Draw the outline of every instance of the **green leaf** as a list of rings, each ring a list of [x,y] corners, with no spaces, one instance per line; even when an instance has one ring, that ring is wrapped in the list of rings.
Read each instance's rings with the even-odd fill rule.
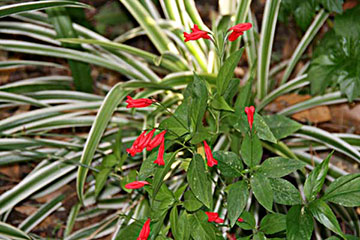
[[[259,232],[258,232],[254,234],[252,239],[255,240],[266,240],[267,239],[264,234],[265,233]]]
[[[330,153],[325,160],[322,161],[322,163],[315,167],[311,173],[308,176],[305,182],[304,186],[304,190],[305,196],[306,198],[309,202],[314,200],[321,189],[324,183],[326,175],[327,175],[329,161],[332,155],[332,153]]]
[[[279,203],[277,204],[292,205],[302,204],[301,196],[299,190],[295,188],[293,184],[284,179],[278,178],[270,178],[269,181],[274,194],[274,202]]]
[[[22,239],[29,240],[33,239],[24,232],[6,223],[2,222],[0,222],[0,236],[2,236],[6,238],[9,238],[19,240],[24,240]]]
[[[300,205],[296,205],[292,207],[291,207],[286,217],[286,234],[287,240],[310,240],[312,235],[314,224],[312,216]]]
[[[327,187],[324,195],[321,200],[332,202],[346,207],[353,207],[360,206],[360,174],[350,174],[348,175],[342,176],[338,178],[334,181]]]
[[[266,234],[272,234],[280,232],[285,230],[286,228],[286,215],[278,213],[271,213],[273,214],[268,214],[261,220],[260,225],[260,230],[264,232]]]
[[[309,210],[315,219],[321,223],[326,227],[332,231],[338,234],[343,237],[345,236],[342,232],[336,217],[329,206],[323,201],[319,199],[318,200],[311,202],[308,207]]]
[[[190,189],[189,191],[185,192],[184,197],[184,206],[187,211],[191,212],[195,211],[199,209],[203,206],[202,202],[199,201],[192,192]]]
[[[190,220],[190,225],[192,228],[191,233],[191,237],[195,240],[215,240],[216,236],[215,232],[214,225],[208,222],[207,220],[207,216],[203,211],[199,211],[194,214],[191,215]]]
[[[12,4],[7,4],[3,6],[0,7],[0,18],[8,16],[14,14],[35,10],[39,10],[53,7],[57,7],[61,6],[66,7],[73,7],[90,8],[90,6],[83,3],[71,1],[57,0],[47,0],[43,1],[36,1],[20,3]]]
[[[152,202],[151,208],[152,210],[151,214],[151,218],[155,220],[160,220],[162,215],[166,215],[168,210],[174,205],[175,201],[176,201],[172,191],[170,191],[166,185],[167,184],[162,184],[155,197]],[[151,194],[151,190],[147,190],[150,192]]]
[[[215,96],[211,103],[211,107],[212,107],[217,110],[222,110],[227,111],[234,112],[233,108],[231,108],[224,98],[224,97],[219,95],[215,95]]]
[[[253,134],[250,135],[246,133],[241,146],[241,155],[243,158],[243,160],[247,166],[252,167],[253,167],[259,164],[261,160],[263,151],[261,143],[257,135]]]
[[[342,3],[343,5],[343,0],[320,0],[320,2],[324,7],[327,10],[331,12],[335,12],[339,14],[341,14],[343,12]]]
[[[245,230],[250,230],[255,229],[256,225],[256,222],[253,214],[249,212],[245,211],[239,217],[243,219],[243,222],[241,222],[237,221],[236,224],[241,228]]]
[[[178,213],[176,205],[175,207],[173,207],[170,213],[170,223],[172,235],[174,236],[175,240],[186,240],[190,239],[190,233],[189,229],[190,229],[187,213],[184,211],[178,217]]]
[[[193,82],[189,84],[184,93],[185,102],[189,111],[189,116],[190,129],[193,133],[202,126],[202,120],[207,107],[208,93],[206,85],[204,80],[199,76],[195,74],[194,73],[194,78]]]
[[[198,199],[206,206],[210,209],[212,209],[212,202],[213,198],[212,197],[211,180],[210,180],[206,170],[204,161],[201,155],[197,154],[196,153],[190,163],[187,174],[187,180],[192,191],[196,197]]]
[[[235,52],[228,57],[223,64],[220,69],[218,75],[216,82],[217,90],[220,95],[223,95],[227,89],[230,81],[231,80],[234,73],[234,71],[242,55],[244,48],[241,48],[241,49]]]
[[[306,30],[311,23],[312,20],[315,13],[314,9],[312,5],[309,1],[302,1],[295,10],[294,13],[294,17],[296,22],[300,27],[302,30]]]
[[[267,141],[274,143],[278,142],[277,141],[277,140],[271,131],[269,127],[264,120],[260,115],[256,113],[254,116],[254,127],[256,131],[257,136],[261,139]]]
[[[70,18],[66,9],[61,7],[57,7],[55,8],[47,9],[46,11],[49,20],[52,24],[56,32],[58,38],[78,38],[77,32],[73,29],[73,23]],[[93,92],[93,81],[91,75],[90,76],[91,69],[89,64],[80,61],[70,60],[69,58],[68,63],[73,77],[75,88],[76,90],[84,92],[89,92],[89,93]],[[75,44],[62,43],[62,46],[82,51],[84,50],[81,45]]]
[[[299,169],[303,168],[306,164],[303,162],[298,160],[285,158],[281,157],[273,157],[265,160],[260,166],[257,171],[259,173],[267,177],[272,178],[276,178],[285,176]]]
[[[241,160],[239,156],[232,152],[224,151],[217,151],[213,152],[213,155],[216,160],[218,160],[218,164],[217,166],[223,176],[228,177],[239,177],[241,176],[241,172],[243,169],[243,165]]]
[[[156,160],[158,153],[157,148],[155,148],[155,150],[148,155],[148,156],[143,162],[140,168],[139,174],[138,177],[139,180],[146,180],[147,177],[153,176],[158,168],[156,164],[152,163]],[[169,161],[172,155],[172,153],[165,153],[164,155],[164,159],[165,163]]]
[[[231,228],[234,225],[244,209],[246,205],[249,195],[248,187],[246,182],[244,181],[239,181],[229,186],[229,191],[227,200],[228,208],[228,218],[230,221]]]
[[[77,193],[81,203],[83,200],[83,195],[85,182],[88,168],[82,166],[83,165],[87,166],[91,165],[92,160],[95,152],[100,141],[103,133],[111,117],[117,106],[128,93],[122,89],[121,82],[120,84],[115,85],[107,95],[98,112],[95,120],[91,128],[89,135],[85,144],[84,149],[80,161],[81,165],[78,170],[77,183]]]
[[[273,199],[273,195],[274,195],[271,187],[269,179],[259,174],[255,174],[251,177],[250,182],[251,188],[256,198],[261,205],[269,211],[272,212]]]
[[[157,167],[155,172],[154,179],[152,184],[153,188],[153,196],[151,197],[155,198],[156,195],[163,183],[163,180],[166,175],[170,171],[171,167],[175,160],[175,156],[176,156],[180,149],[173,153],[172,153],[170,157],[169,156],[169,161],[165,162],[165,166],[163,167]],[[166,150],[166,146],[165,144],[165,148]]]
[[[292,134],[298,130],[302,127],[302,125],[295,121],[282,115],[277,114],[275,115],[271,115],[263,116],[263,118],[266,123],[269,127],[274,136],[277,140],[287,137]]]
[[[356,39],[360,37],[360,25],[358,24],[352,24],[357,21],[360,13],[360,7],[359,5],[351,9],[348,9],[344,14],[335,16],[334,28],[336,35],[342,36],[348,38]]]
[[[244,114],[244,108],[250,104],[251,96],[252,79],[250,77],[246,83],[245,85],[240,88],[235,104],[235,112],[237,115],[242,114]]]

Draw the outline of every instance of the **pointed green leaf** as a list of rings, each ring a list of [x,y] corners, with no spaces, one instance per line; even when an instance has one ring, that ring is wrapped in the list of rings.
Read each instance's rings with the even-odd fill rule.
[[[184,198],[184,206],[187,211],[192,212],[197,210],[203,206],[202,202],[199,201],[192,192],[191,190],[186,192],[185,191]]]
[[[213,201],[212,195],[211,182],[205,168],[205,164],[203,159],[201,155],[197,154],[196,154],[191,161],[188,169],[187,176],[187,180],[192,191],[197,198],[198,199],[206,206],[210,209],[212,209],[212,199]]]
[[[241,172],[243,169],[243,164],[239,156],[232,152],[224,151],[215,151],[214,153],[213,151],[214,158],[218,161],[218,165],[217,166],[223,176],[228,177],[239,177],[241,176]]]
[[[247,183],[244,181],[239,181],[229,186],[229,191],[227,200],[228,206],[228,218],[230,221],[230,225],[233,227],[246,205],[248,199],[249,193]]]
[[[261,205],[269,211],[272,212],[273,198],[273,192],[270,183],[269,179],[259,174],[255,174],[251,177],[250,182],[251,188],[256,198]]]
[[[348,175],[339,177],[334,181],[327,187],[324,196],[321,198],[325,201],[329,201],[344,206],[349,207],[353,207],[360,206],[360,174],[350,174]]]
[[[302,204],[301,196],[299,190],[295,188],[295,186],[286,180],[285,179],[277,178],[270,178],[269,181],[274,194],[274,202],[279,203],[277,204],[292,205]]]
[[[269,127],[264,120],[260,115],[256,113],[254,116],[254,122],[253,124],[256,131],[257,136],[261,139],[267,141],[274,143],[278,142],[277,141],[277,140],[271,131]]]
[[[314,224],[312,216],[300,205],[296,205],[292,207],[291,207],[286,217],[286,239],[289,240],[310,240],[313,232]]]
[[[315,219],[321,223],[326,227],[332,231],[338,234],[343,237],[344,237],[344,235],[337,220],[335,215],[332,211],[330,207],[323,201],[319,199],[310,203],[308,207],[309,210]]]
[[[190,220],[190,224],[192,228],[191,235],[194,240],[215,240],[216,236],[215,232],[214,225],[208,222],[207,219],[207,215],[202,211],[198,211],[198,212],[192,215],[191,216]]]
[[[261,220],[260,225],[260,230],[264,232],[266,234],[274,234],[285,230],[286,228],[286,216],[285,214],[275,213],[271,213],[273,214],[268,214]]]
[[[257,135],[253,134],[250,135],[246,133],[241,146],[241,155],[246,165],[250,167],[253,167],[259,164],[261,160],[263,151],[261,143]]]
[[[303,162],[298,160],[285,158],[281,157],[272,157],[274,158],[269,158],[267,159],[261,164],[259,170],[258,168],[258,173],[270,178],[276,178],[285,176],[299,169],[303,168],[306,164]]]
[[[230,81],[234,73],[234,71],[242,55],[244,48],[241,48],[241,49],[235,52],[228,57],[223,64],[220,69],[218,75],[216,82],[217,90],[220,95],[223,95],[227,89]]]
[[[302,125],[295,121],[282,115],[281,115],[275,114],[277,115],[271,115],[263,116],[263,118],[266,123],[269,127],[275,138],[279,140],[288,136],[300,129]]]
[[[304,190],[305,196],[306,198],[309,202],[314,200],[322,188],[323,185],[327,174],[328,169],[329,161],[332,155],[332,153],[327,156],[327,157],[322,163],[315,167],[311,173],[308,176],[305,182],[304,186]]]

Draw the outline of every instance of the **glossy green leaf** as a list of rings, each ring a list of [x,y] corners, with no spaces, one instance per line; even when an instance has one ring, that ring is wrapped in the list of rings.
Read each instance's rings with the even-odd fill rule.
[[[191,161],[188,170],[187,175],[187,179],[190,187],[192,191],[196,197],[198,199],[206,206],[210,209],[212,208],[212,199],[213,201],[211,185],[212,184],[210,179],[205,168],[205,163],[201,155],[197,154],[196,154]]]
[[[230,81],[234,73],[234,71],[236,67],[239,62],[242,55],[244,49],[243,48],[239,50],[230,55],[231,56],[227,58],[224,63],[221,67],[219,71],[218,76],[216,82],[217,90],[220,95],[223,95],[227,89]]]
[[[255,229],[256,225],[256,222],[253,214],[247,211],[244,211],[240,216],[243,220],[242,222],[238,221],[236,223],[239,227],[245,230],[250,230]]]
[[[321,198],[325,201],[329,201],[343,206],[349,207],[353,207],[360,206],[360,174],[350,174],[348,175],[339,177],[334,181],[327,187],[324,196]]]
[[[186,240],[190,239],[190,228],[188,219],[187,215],[188,215],[184,210],[178,217],[178,211],[176,206],[174,207],[173,207],[170,213],[170,223],[172,235],[173,235],[175,240]]]
[[[127,94],[127,92],[123,90],[121,84],[116,84],[107,95],[97,114],[96,118],[92,126],[88,137],[87,138],[81,158],[80,163],[84,165],[90,165],[92,161],[94,154],[101,139],[103,133],[106,128],[109,121],[118,104],[124,99]],[[85,182],[88,169],[82,166],[80,166],[78,170],[77,185],[77,193],[79,198],[82,203],[83,201],[83,195]]]
[[[258,232],[254,234],[252,239],[255,240],[265,240],[268,238],[266,238],[264,233],[260,232]]]
[[[203,125],[202,122],[203,117],[206,110],[207,105],[208,93],[206,85],[204,80],[199,76],[195,74],[193,82],[189,84],[184,93],[184,101],[187,105],[188,111],[189,111],[189,115],[190,131],[194,133]]]
[[[214,157],[218,162],[217,168],[218,168],[223,176],[228,177],[239,177],[241,176],[241,172],[243,169],[243,164],[239,156],[232,152],[224,151],[216,151],[212,153]]]
[[[235,183],[230,185],[229,184],[229,189],[227,201],[228,207],[228,218],[230,221],[230,225],[233,226],[243,211],[246,205],[249,196],[249,192],[247,184],[245,181],[239,181]]]
[[[207,220],[207,216],[203,211],[199,211],[194,214],[192,214],[189,220],[190,220],[190,226],[192,227],[191,236],[194,240],[215,240],[216,236],[215,232],[214,225],[208,222]]]
[[[138,220],[140,221],[136,221],[125,227],[121,229],[119,233],[117,234],[115,239],[117,240],[128,239],[136,239],[139,235],[142,228],[146,220]],[[151,230],[151,226],[150,224],[150,228]]]
[[[323,201],[319,199],[310,203],[308,207],[309,210],[315,219],[332,231],[344,237],[344,235],[337,220],[335,215],[332,211],[330,207]]]
[[[234,111],[229,105],[226,101],[223,96],[217,95],[216,95],[212,101],[211,103],[211,107],[217,110],[229,111],[232,112]]]
[[[187,191],[186,191],[184,195],[184,206],[187,211],[191,212],[195,211],[199,209],[203,206],[202,202],[199,201],[192,192],[191,190]]]
[[[259,164],[261,160],[262,156],[262,146],[260,141],[256,134],[250,134],[252,135],[247,134],[246,133],[241,146],[241,155],[246,165],[250,167],[253,167]]]
[[[256,131],[257,136],[261,139],[267,141],[274,143],[278,142],[277,141],[277,140],[273,134],[269,127],[264,120],[259,114],[255,114],[254,116],[254,120],[253,124]]]
[[[269,179],[259,174],[255,174],[251,177],[250,182],[251,188],[255,196],[255,197],[261,205],[269,211],[272,212],[273,198],[274,195],[271,186]]]
[[[272,234],[280,232],[285,230],[286,228],[286,216],[285,214],[275,213],[271,213],[273,214],[268,214],[261,220],[260,225],[260,230],[264,232],[266,234]]]
[[[305,182],[304,186],[304,190],[305,196],[308,201],[313,201],[322,188],[323,185],[327,174],[328,169],[329,161],[332,155],[332,153],[327,156],[327,157],[322,163],[315,167],[311,173],[308,176]]]
[[[298,160],[279,157],[273,157],[265,160],[260,166],[258,170],[258,173],[270,178],[276,178],[285,176],[299,169],[303,168],[306,164],[303,162]]]
[[[277,178],[271,178],[269,179],[272,190],[274,194],[274,202],[279,204],[290,205],[295,205],[300,204],[302,203],[301,196],[299,190],[295,188],[295,186],[286,180],[285,179]]]
[[[360,11],[360,7],[356,5],[356,7],[346,10],[345,14],[337,15],[336,14],[335,19],[334,28],[336,35],[342,36],[348,38],[353,38],[355,39],[360,37],[360,26],[357,24],[352,24],[357,21]]]
[[[263,116],[263,118],[266,123],[277,140],[287,137],[295,132],[300,129],[302,125],[295,121],[282,115],[275,114],[277,115],[271,115]]]
[[[314,226],[314,222],[312,216],[308,213],[309,212],[300,205],[294,205],[296,206],[291,207],[287,214],[286,219],[286,239],[291,240],[310,240],[311,238]]]

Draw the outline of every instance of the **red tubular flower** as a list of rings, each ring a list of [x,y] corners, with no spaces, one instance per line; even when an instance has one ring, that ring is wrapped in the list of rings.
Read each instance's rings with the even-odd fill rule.
[[[141,139],[137,145],[137,147],[140,151],[140,152],[148,145],[151,140],[151,137],[152,139],[154,132],[157,130],[155,129],[152,130],[145,136]]]
[[[247,115],[249,125],[250,129],[251,131],[252,129],[253,123],[253,119],[255,111],[255,110],[254,106],[249,106],[251,107],[245,107],[245,112]]]
[[[231,240],[237,240],[236,235],[234,234],[228,234],[228,239]]]
[[[140,233],[137,239],[138,240],[147,240],[149,236],[150,232],[150,223],[151,219],[149,218],[145,223],[142,228]]]
[[[218,217],[218,213],[214,212],[205,212],[208,217],[208,222],[214,222]]]
[[[133,99],[132,97],[128,96],[127,95],[127,100],[124,102],[128,103],[128,104],[126,108],[140,108],[150,106],[154,101],[150,99],[143,98],[137,99]]]
[[[126,150],[131,156],[135,156],[136,152],[137,153],[142,151],[142,148],[139,152],[139,150],[138,146],[141,141],[143,141],[144,136],[145,138],[146,131],[146,130],[142,132],[134,142],[132,146]]]
[[[206,39],[210,39],[210,37],[206,31],[200,30],[196,24],[195,24],[193,28],[191,30],[193,31],[190,34],[185,32],[183,33],[185,38],[185,42],[192,40],[197,40],[201,38]]]
[[[164,139],[164,135],[166,134],[166,130],[163,131],[154,137],[147,145],[146,150],[149,151],[150,151],[154,148],[158,146]]]
[[[240,222],[244,222],[244,219],[240,217],[240,219],[239,217],[237,221]]]
[[[135,181],[130,183],[129,183],[125,185],[125,188],[128,189],[138,189],[144,187],[144,185],[150,184],[146,181]]]
[[[224,219],[219,218],[218,213],[212,212],[205,212],[208,217],[208,222],[223,223],[224,223]]]
[[[206,156],[207,160],[207,164],[209,167],[213,167],[213,166],[218,164],[218,161],[215,159],[214,158],[212,154],[211,150],[206,141],[204,140],[203,142]]]
[[[154,163],[159,165],[160,166],[165,165],[164,158],[164,142],[165,140],[163,139],[160,145],[157,158],[154,162]]]
[[[239,36],[244,34],[244,31],[251,29],[252,25],[251,23],[240,23],[230,28],[228,31],[234,31],[229,35],[228,40],[231,41],[235,41]]]

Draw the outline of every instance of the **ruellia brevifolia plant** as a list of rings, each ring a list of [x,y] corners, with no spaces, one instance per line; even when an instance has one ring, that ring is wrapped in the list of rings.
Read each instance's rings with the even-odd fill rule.
[[[157,127],[147,126],[126,151],[131,157],[147,152],[148,156],[143,162],[131,181],[125,184],[123,188],[139,192],[139,199],[147,199],[148,211],[144,215],[145,219],[137,219],[122,230],[122,239],[135,239],[139,240],[156,239],[277,239],[311,239],[315,224],[320,223],[335,234],[331,239],[358,239],[353,236],[345,235],[329,205],[333,203],[348,207],[355,206],[359,203],[359,174],[346,175],[335,180],[322,192],[322,188],[327,176],[328,166],[332,153],[308,174],[305,170],[305,162],[290,158],[267,156],[263,154],[263,144],[271,144],[299,129],[299,124],[287,118],[276,115],[263,117],[256,112],[256,108],[252,104],[249,85],[244,87],[242,92],[235,97],[237,80],[232,78],[234,70],[241,57],[242,49],[223,59],[225,47],[219,45],[212,32],[202,30],[195,24],[190,33],[184,32],[184,42],[204,39],[212,42],[215,46],[221,65],[215,87],[211,87],[205,80],[195,74],[192,82],[188,84],[183,94],[182,102],[173,113],[170,117],[162,120]],[[249,23],[241,23],[229,28],[221,42],[224,46],[227,41],[234,41],[253,26]],[[141,98],[137,99],[127,96],[127,108],[143,108],[154,104],[161,108],[167,108],[155,99]],[[215,143],[221,141],[220,136],[225,134],[232,138],[230,151],[218,151]],[[294,179],[300,180],[305,177],[305,183],[297,182],[298,189],[293,184]],[[170,189],[167,183],[171,178],[177,178]],[[177,163],[181,167],[175,171]]]

